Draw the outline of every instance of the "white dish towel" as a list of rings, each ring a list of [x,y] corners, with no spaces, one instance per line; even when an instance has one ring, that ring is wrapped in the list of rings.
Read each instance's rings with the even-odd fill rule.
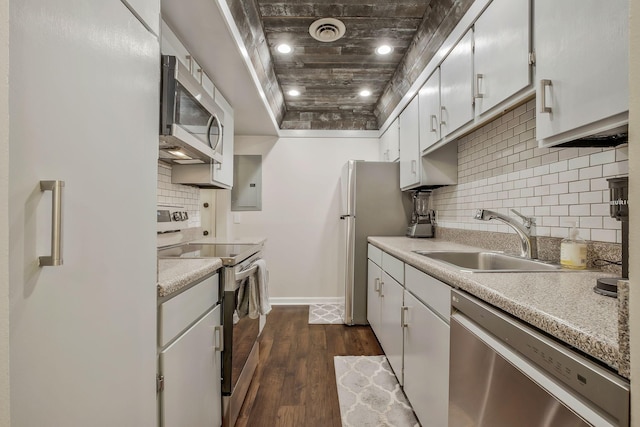
[[[266,315],[272,310],[269,302],[268,287],[268,274],[265,261],[261,259],[253,263],[257,268],[256,274],[253,274],[243,281],[239,289],[236,313],[240,319],[246,316],[253,319],[257,318],[261,315]]]

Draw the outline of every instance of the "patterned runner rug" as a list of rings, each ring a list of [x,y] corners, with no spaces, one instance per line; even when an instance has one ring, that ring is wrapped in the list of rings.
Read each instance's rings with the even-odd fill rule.
[[[343,324],[344,304],[309,304],[309,324]]]
[[[343,427],[418,427],[419,425],[414,413],[398,383],[391,369],[385,356],[335,356],[334,361],[340,409]]]

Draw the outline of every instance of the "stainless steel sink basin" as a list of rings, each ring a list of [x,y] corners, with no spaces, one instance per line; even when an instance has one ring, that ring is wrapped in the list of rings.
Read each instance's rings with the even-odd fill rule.
[[[477,273],[484,272],[541,272],[564,271],[560,265],[544,262],[539,260],[527,259],[496,252],[482,251],[475,252],[457,251],[413,251],[416,253],[434,260],[445,263],[457,268],[462,271]]]

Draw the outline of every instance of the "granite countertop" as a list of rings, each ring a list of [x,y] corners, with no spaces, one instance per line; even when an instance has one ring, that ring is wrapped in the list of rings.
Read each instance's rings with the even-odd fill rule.
[[[416,250],[477,250],[482,249],[439,239],[413,239],[405,237],[369,237],[369,242],[384,251],[450,285],[465,291],[509,313],[608,365],[624,377],[629,378],[628,329],[628,306],[624,290],[628,283],[620,282],[619,299],[598,295],[592,291],[598,277],[613,277],[612,274],[596,271],[549,272],[523,273],[476,273],[460,272],[455,268],[412,252]]]
[[[157,293],[158,298],[163,298],[171,295],[186,287],[190,284],[221,268],[223,264],[221,258],[200,258],[196,259],[178,258],[158,259],[158,270]]]

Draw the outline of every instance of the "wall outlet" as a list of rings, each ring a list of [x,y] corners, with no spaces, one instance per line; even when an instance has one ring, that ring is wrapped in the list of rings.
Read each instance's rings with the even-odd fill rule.
[[[234,212],[233,215],[233,223],[236,224],[240,224],[241,222],[241,214],[238,212]]]

